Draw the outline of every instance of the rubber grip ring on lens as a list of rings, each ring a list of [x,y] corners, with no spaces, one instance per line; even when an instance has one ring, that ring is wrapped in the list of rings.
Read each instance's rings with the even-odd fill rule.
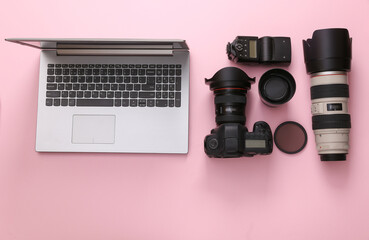
[[[327,98],[332,97],[342,97],[349,98],[349,86],[346,84],[334,84],[330,85],[322,85],[312,86],[310,90],[311,90],[311,99]]]
[[[330,114],[328,115],[321,115],[313,116],[312,119],[313,130],[322,129],[342,128],[351,128],[350,114]]]

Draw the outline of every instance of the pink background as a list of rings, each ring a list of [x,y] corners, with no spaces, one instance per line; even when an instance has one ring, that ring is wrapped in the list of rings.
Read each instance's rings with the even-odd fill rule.
[[[369,163],[368,159],[369,119],[368,109],[369,69],[367,62],[369,54],[369,4],[368,0],[300,1],[235,0],[227,1],[172,1],[168,0],[148,1],[89,0],[73,1],[22,0],[18,1],[3,1],[0,11],[0,137],[0,240],[87,240],[156,239],[160,240],[287,239],[369,239]],[[189,155],[43,153],[34,152],[35,142],[39,54],[38,50],[2,41],[5,37],[88,37],[111,38],[182,38],[187,40],[191,53],[191,79]],[[203,152],[203,138],[215,127],[213,96],[204,82],[204,77],[210,77],[220,68],[233,65],[225,56],[225,47],[236,35],[273,36],[290,36],[292,40],[292,63],[288,68],[297,81],[297,90],[293,99],[284,106],[274,109],[264,106],[258,97],[256,84],[252,86],[247,107],[247,125],[250,129],[255,121],[266,120],[273,130],[283,121],[291,120],[299,122],[306,128],[309,139],[306,148],[297,155],[287,155],[275,148],[272,155],[264,157],[229,159],[209,159]],[[353,39],[353,54],[350,89],[350,109],[352,117],[351,147],[347,162],[320,162],[315,147],[314,137],[311,127],[309,80],[303,60],[302,39],[310,38],[314,30],[329,27],[347,27]],[[238,66],[257,79],[272,67],[264,66]]]

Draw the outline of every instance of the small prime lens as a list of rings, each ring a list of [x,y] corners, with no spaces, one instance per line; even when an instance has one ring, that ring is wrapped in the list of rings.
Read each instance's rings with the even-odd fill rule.
[[[312,104],[311,108],[313,128],[316,142],[317,149],[322,161],[339,161],[346,160],[346,156],[349,148],[349,134],[351,126],[351,118],[348,109],[349,90],[348,79],[348,72],[351,67],[351,50],[352,40],[349,36],[348,30],[336,28],[334,29],[325,29],[314,31],[312,39],[303,40],[304,55],[307,73],[310,74],[311,83],[311,87],[310,91]]]

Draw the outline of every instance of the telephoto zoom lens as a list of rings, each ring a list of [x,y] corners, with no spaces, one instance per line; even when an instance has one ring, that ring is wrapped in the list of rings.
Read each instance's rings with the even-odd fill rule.
[[[346,155],[349,149],[349,135],[351,124],[348,108],[349,91],[348,78],[348,73],[351,68],[351,57],[352,40],[349,36],[348,29],[322,29],[314,32],[312,39],[303,40],[304,55],[307,73],[310,74],[311,82],[311,96],[312,104],[311,108],[312,116],[312,122],[316,143],[317,149],[322,161],[339,161],[346,160]]]

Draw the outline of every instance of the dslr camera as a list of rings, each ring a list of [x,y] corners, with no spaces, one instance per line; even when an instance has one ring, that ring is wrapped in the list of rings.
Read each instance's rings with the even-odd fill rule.
[[[204,145],[205,152],[209,157],[224,158],[231,158],[244,156],[251,157],[257,154],[266,155],[271,153],[273,149],[272,133],[270,127],[266,122],[260,121],[255,123],[253,127],[253,132],[249,132],[245,125],[246,120],[245,111],[246,102],[247,102],[246,94],[255,80],[255,78],[251,78],[239,68],[231,67],[220,69],[211,79],[205,79],[206,84],[210,85],[210,89],[214,92],[215,97],[214,100],[216,112],[216,119],[217,128],[213,129],[210,135],[205,136]]]
[[[226,48],[227,54],[229,59],[235,62],[251,63],[270,64],[276,64],[289,65],[291,61],[291,41],[289,37],[264,37],[260,38],[252,36],[237,36],[235,40],[232,43],[228,43]]]

